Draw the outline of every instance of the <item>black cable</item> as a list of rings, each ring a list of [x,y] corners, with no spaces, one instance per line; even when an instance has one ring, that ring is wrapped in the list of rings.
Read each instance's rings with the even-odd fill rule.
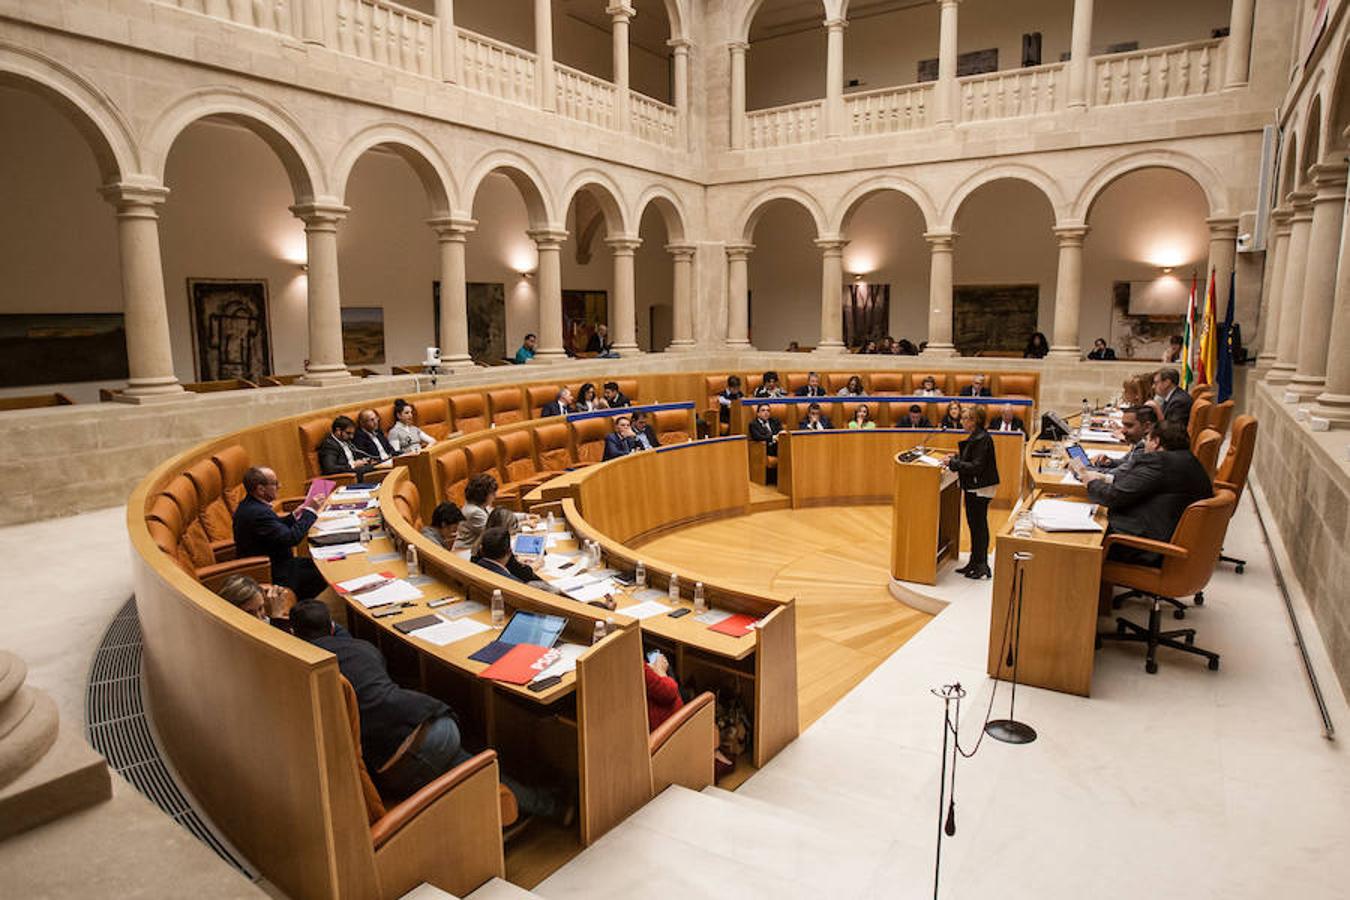
[[[1023,576],[1020,563],[1016,568],[1010,591],[1008,611],[1005,620],[1005,626],[997,659],[1002,662],[1010,651],[1010,643],[1017,592],[1016,588],[1018,577]],[[953,728],[956,750],[963,758],[970,759],[979,751],[986,733],[985,727],[992,718],[992,711],[1001,679],[995,677],[995,681],[979,736],[974,747],[967,753],[961,746],[959,733]],[[958,722],[959,720],[959,699],[958,701]],[[949,721],[947,727],[952,728]]]

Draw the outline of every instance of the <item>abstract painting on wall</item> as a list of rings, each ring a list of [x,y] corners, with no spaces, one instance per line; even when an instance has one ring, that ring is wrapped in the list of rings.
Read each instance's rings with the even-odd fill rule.
[[[385,363],[385,348],[383,314],[383,307],[343,307],[341,311],[341,324],[344,353],[344,361],[347,366],[367,366]]]
[[[1121,359],[1160,359],[1167,348],[1171,336],[1183,332],[1184,319],[1177,315],[1160,315],[1138,314],[1135,285],[1127,281],[1113,282],[1110,342]]]
[[[564,347],[570,352],[584,352],[597,324],[607,324],[607,291],[564,290],[562,294]]]
[[[469,355],[475,363],[496,364],[506,355],[505,336],[505,299],[504,284],[467,282],[466,288]],[[429,346],[439,346],[441,320],[440,301],[440,281],[433,281],[433,334]]]
[[[244,379],[256,383],[263,377],[272,373],[272,367],[268,313],[268,290],[266,280],[187,279],[192,320],[194,355],[198,380]]]
[[[110,380],[124,380],[129,376],[124,318],[120,313],[54,314],[0,314],[0,387],[14,387],[41,384]]]
[[[1019,285],[986,285],[956,286],[953,295],[953,342],[962,356],[991,355],[1020,355],[1031,335],[1036,331],[1039,302],[1039,284],[1023,284]]]
[[[846,347],[860,346],[866,340],[879,340],[889,334],[889,320],[890,284],[851,283],[843,293],[843,340]]]

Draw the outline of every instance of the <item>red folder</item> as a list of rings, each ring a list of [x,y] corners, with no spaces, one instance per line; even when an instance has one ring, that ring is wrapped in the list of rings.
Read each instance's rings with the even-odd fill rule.
[[[758,621],[755,617],[745,614],[734,614],[715,625],[709,626],[710,630],[736,637],[747,635]]]
[[[536,665],[550,652],[548,648],[530,644],[518,644],[480,674],[480,677],[518,685],[527,683],[545,667]]]

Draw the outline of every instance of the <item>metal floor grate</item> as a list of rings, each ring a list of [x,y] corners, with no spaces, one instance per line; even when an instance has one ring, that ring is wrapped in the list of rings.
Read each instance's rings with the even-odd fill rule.
[[[87,688],[85,709],[87,736],[94,749],[106,758],[113,769],[148,799],[247,878],[257,883],[261,877],[214,830],[198,812],[161,756],[146,715],[141,686],[142,636],[134,598],[121,608],[106,631],[93,659]]]

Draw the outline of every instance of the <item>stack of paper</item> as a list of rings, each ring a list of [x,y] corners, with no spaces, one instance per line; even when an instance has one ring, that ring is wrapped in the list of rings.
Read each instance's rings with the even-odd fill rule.
[[[655,600],[648,600],[630,606],[617,608],[617,612],[640,620],[668,613],[674,608]]]
[[[364,608],[372,608],[394,603],[419,600],[422,595],[418,588],[401,579],[395,579],[379,587],[345,595],[361,604]]]
[[[1109,431],[1088,429],[1079,432],[1078,437],[1079,441],[1114,442],[1118,442],[1116,435]]]
[[[344,513],[330,514],[326,513],[320,515],[311,529],[312,534],[323,535],[351,531],[358,531],[362,528],[361,518],[357,514]]]
[[[566,595],[580,602],[589,603],[602,599],[609,595],[620,593],[620,586],[611,579],[598,579],[563,591]]]
[[[577,660],[588,648],[587,646],[573,643],[560,643],[555,649],[561,654],[559,658],[536,675],[530,680],[535,681],[554,676],[561,676],[575,670]]]
[[[367,552],[365,546],[358,542],[353,542],[322,547],[311,546],[310,551],[311,557],[317,560],[340,560],[354,554]]]
[[[1032,509],[1033,519],[1037,527],[1045,531],[1054,532],[1083,531],[1090,532],[1103,530],[1102,526],[1095,521],[1094,516],[1097,508],[1095,504],[1081,503],[1047,498],[1039,500]]]
[[[943,460],[926,454],[919,456],[916,460],[916,462],[936,467],[943,466]]]
[[[490,626],[471,619],[460,618],[456,620],[448,621],[443,620],[437,624],[413,631],[410,635],[439,646],[443,646],[489,630]]]

